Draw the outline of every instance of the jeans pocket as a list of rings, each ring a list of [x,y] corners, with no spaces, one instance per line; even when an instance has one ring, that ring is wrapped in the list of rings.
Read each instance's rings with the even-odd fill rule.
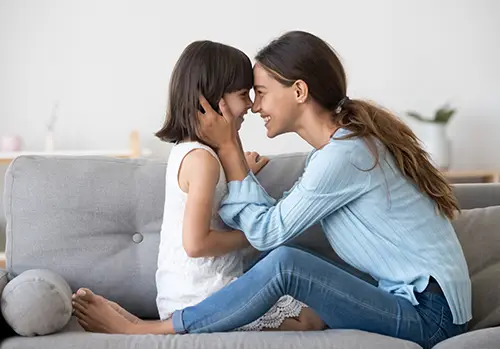
[[[444,327],[446,324],[447,312],[448,308],[439,298],[439,296],[429,292],[422,294],[419,300],[420,304],[419,307],[419,311],[423,327],[423,342],[422,346],[425,348],[431,348],[438,343],[447,337]]]
[[[453,324],[453,317],[452,313],[444,296],[434,295],[431,307],[433,308],[432,314],[433,312],[434,324],[438,327],[429,328],[431,335],[427,337],[429,338],[426,347],[431,348],[440,342],[457,335],[464,333],[467,327],[467,324],[457,325]],[[438,309],[440,314],[439,321],[436,321],[438,313]]]
[[[428,346],[432,348],[435,345],[446,338],[447,337],[445,331],[444,333],[443,328],[445,321],[445,312],[446,310],[444,306],[441,306],[440,314],[438,322],[434,324],[435,328],[432,334],[428,336]]]

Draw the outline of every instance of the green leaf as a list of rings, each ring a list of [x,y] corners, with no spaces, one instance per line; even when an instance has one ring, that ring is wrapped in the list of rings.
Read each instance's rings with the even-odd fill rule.
[[[445,106],[441,108],[436,112],[434,121],[438,123],[448,123],[451,118],[456,111],[455,109],[451,109]]]
[[[427,122],[425,121],[429,121],[428,120],[422,117],[419,113],[411,111],[407,112],[407,115],[416,119],[420,121]]]

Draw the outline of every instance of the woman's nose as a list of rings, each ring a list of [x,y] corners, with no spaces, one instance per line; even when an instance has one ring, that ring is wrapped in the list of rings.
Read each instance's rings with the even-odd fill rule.
[[[256,99],[251,107],[251,109],[252,113],[256,113],[259,112],[260,108],[260,105]]]

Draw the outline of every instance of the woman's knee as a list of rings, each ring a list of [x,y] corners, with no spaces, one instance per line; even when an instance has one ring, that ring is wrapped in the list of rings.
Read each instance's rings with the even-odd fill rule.
[[[275,249],[271,251],[264,259],[269,259],[269,262],[271,262],[275,265],[279,265],[281,263],[288,265],[290,265],[290,261],[296,260],[298,256],[302,251],[292,247],[286,246],[280,246]]]

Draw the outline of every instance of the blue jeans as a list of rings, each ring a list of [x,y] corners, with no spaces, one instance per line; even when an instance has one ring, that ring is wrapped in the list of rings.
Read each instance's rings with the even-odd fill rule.
[[[178,333],[222,332],[231,330],[252,322],[264,314],[282,295],[290,295],[310,306],[331,329],[357,329],[412,341],[426,348],[430,348],[444,339],[463,333],[466,329],[466,325],[454,325],[451,312],[445,298],[439,294],[426,292],[416,295],[420,305],[414,306],[406,299],[389,293],[354,276],[328,261],[302,250],[285,246],[281,246],[271,252],[238,279],[198,304],[175,312],[172,317],[174,329]]]

